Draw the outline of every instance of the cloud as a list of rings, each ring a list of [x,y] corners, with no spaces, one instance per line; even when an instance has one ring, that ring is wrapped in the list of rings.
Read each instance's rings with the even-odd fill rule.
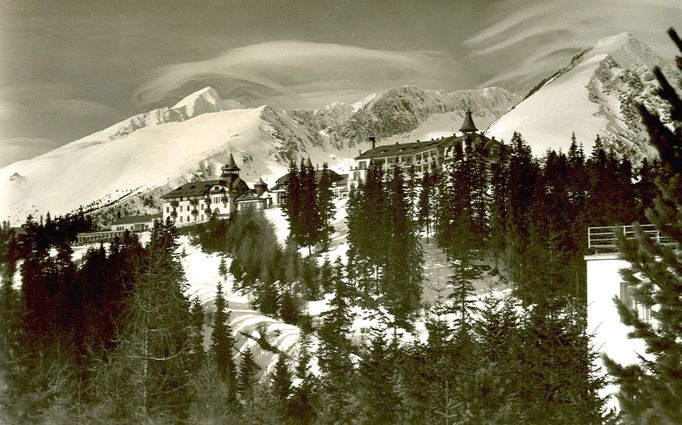
[[[0,168],[18,161],[31,158],[49,151],[59,146],[61,143],[52,140],[40,138],[14,137],[0,140]]]
[[[100,103],[92,101],[80,99],[53,99],[46,102],[44,106],[45,110],[61,114],[66,114],[80,116],[104,116],[115,113],[114,109]]]
[[[289,98],[299,103],[310,94],[328,92],[332,96],[335,91],[359,90],[373,90],[408,84],[412,84],[428,88],[460,88],[470,83],[458,61],[448,54],[436,51],[394,51],[373,49],[337,44],[300,41],[273,41],[230,49],[210,59],[193,62],[178,63],[157,68],[151,77],[135,92],[134,99],[143,104],[157,102],[175,89],[198,79],[208,80],[207,76],[233,84],[232,90],[243,88],[241,94],[252,99],[237,99],[244,103],[255,102],[265,103],[272,98]]]

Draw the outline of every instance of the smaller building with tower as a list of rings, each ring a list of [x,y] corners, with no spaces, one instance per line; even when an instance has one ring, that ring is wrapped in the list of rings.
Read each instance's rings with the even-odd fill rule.
[[[236,165],[233,155],[230,154],[228,162],[221,170],[221,177],[217,180],[200,181],[187,183],[161,196],[163,221],[169,218],[174,221],[177,226],[183,226],[207,221],[213,216],[224,219],[228,218],[237,211],[258,210],[271,207],[275,199],[269,191],[266,183],[261,179],[255,184],[253,189],[239,176],[240,168]]]

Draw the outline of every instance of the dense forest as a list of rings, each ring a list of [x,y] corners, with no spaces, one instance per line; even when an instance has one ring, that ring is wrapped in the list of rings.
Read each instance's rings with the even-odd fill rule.
[[[311,165],[292,166],[286,213],[291,233],[286,247],[279,246],[271,224],[261,214],[241,214],[182,230],[205,250],[223,255],[214,303],[209,310],[196,299],[189,299],[173,222],[156,223],[146,244],[130,233],[75,260],[71,246],[77,232],[91,229],[92,222],[85,214],[27,221],[20,236],[5,223],[0,228],[2,280],[0,295],[0,420],[9,423],[90,423],[419,424],[597,424],[615,420],[598,394],[607,379],[595,372],[585,321],[583,256],[587,226],[649,221],[681,243],[680,131],[671,131],[642,107],[642,114],[662,160],[635,165],[605,150],[598,138],[588,158],[575,138],[568,153],[550,151],[538,160],[518,133],[492,162],[482,146],[466,142],[439,174],[416,178],[413,170],[392,169],[386,176],[376,164],[370,166],[366,183],[351,193],[347,206],[349,261],[332,263],[301,255],[299,247],[328,249],[334,212],[327,181],[314,182]],[[662,306],[654,312],[661,325],[654,329],[621,307],[621,314],[657,357],[644,366],[625,367],[606,361],[620,384],[624,423],[675,423],[679,417],[680,318],[679,251],[652,246],[641,233],[638,241],[621,240],[623,251],[634,267],[624,275],[642,303]],[[237,350],[224,285],[230,274],[261,312],[301,327],[300,348],[290,355],[279,352],[273,370],[260,371],[251,349]],[[449,294],[424,307],[421,302],[424,266],[423,243],[436,242],[450,259]],[[513,294],[474,294],[474,283],[486,266],[512,283]],[[367,339],[353,336],[354,305],[378,312]],[[680,98],[658,71],[662,96],[672,104],[673,120],[682,121]],[[315,320],[306,315],[305,301],[320,299],[326,293],[331,307]],[[424,324],[427,333],[420,335],[416,323]],[[17,272],[22,286],[11,285]]]

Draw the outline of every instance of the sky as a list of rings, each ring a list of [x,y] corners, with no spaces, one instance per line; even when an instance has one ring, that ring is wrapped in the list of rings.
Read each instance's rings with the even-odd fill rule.
[[[353,102],[369,94],[406,84],[425,88],[451,90],[497,86],[522,94],[604,36],[627,30],[664,57],[671,58],[675,52],[664,31],[672,25],[682,32],[682,3],[678,0],[245,0],[164,0],[0,0],[0,166],[41,154],[138,113],[160,106],[171,106],[183,96],[210,84],[225,98],[234,98],[249,107],[265,104],[284,109],[320,107],[335,100]]]

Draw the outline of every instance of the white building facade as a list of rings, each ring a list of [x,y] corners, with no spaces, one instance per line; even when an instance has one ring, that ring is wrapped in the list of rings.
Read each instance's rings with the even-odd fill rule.
[[[192,224],[208,221],[212,215],[222,218],[227,218],[237,210],[237,198],[249,192],[249,187],[239,176],[239,169],[236,165],[233,157],[230,153],[229,161],[222,169],[221,179],[216,180],[193,182],[185,184],[162,196],[162,213],[164,222],[169,218],[174,221],[177,226]]]
[[[621,301],[644,321],[651,321],[651,310],[635,302],[631,290],[621,275],[621,270],[629,268],[631,264],[623,259],[618,251],[614,227],[593,227],[588,230],[588,245],[595,253],[585,256],[587,276],[587,332],[593,335],[592,348],[596,351],[623,365],[630,365],[639,362],[639,355],[646,356],[644,340],[628,338],[628,334],[633,329],[622,322],[615,303],[616,297]],[[615,395],[618,390],[617,385],[609,384],[602,392],[601,396],[610,396],[606,406],[618,408],[618,403]],[[618,226],[620,230],[625,232],[626,236],[634,235],[634,226]],[[643,226],[646,233],[655,238],[658,232],[652,227]],[[602,375],[607,372],[600,357],[599,357],[596,365]]]

